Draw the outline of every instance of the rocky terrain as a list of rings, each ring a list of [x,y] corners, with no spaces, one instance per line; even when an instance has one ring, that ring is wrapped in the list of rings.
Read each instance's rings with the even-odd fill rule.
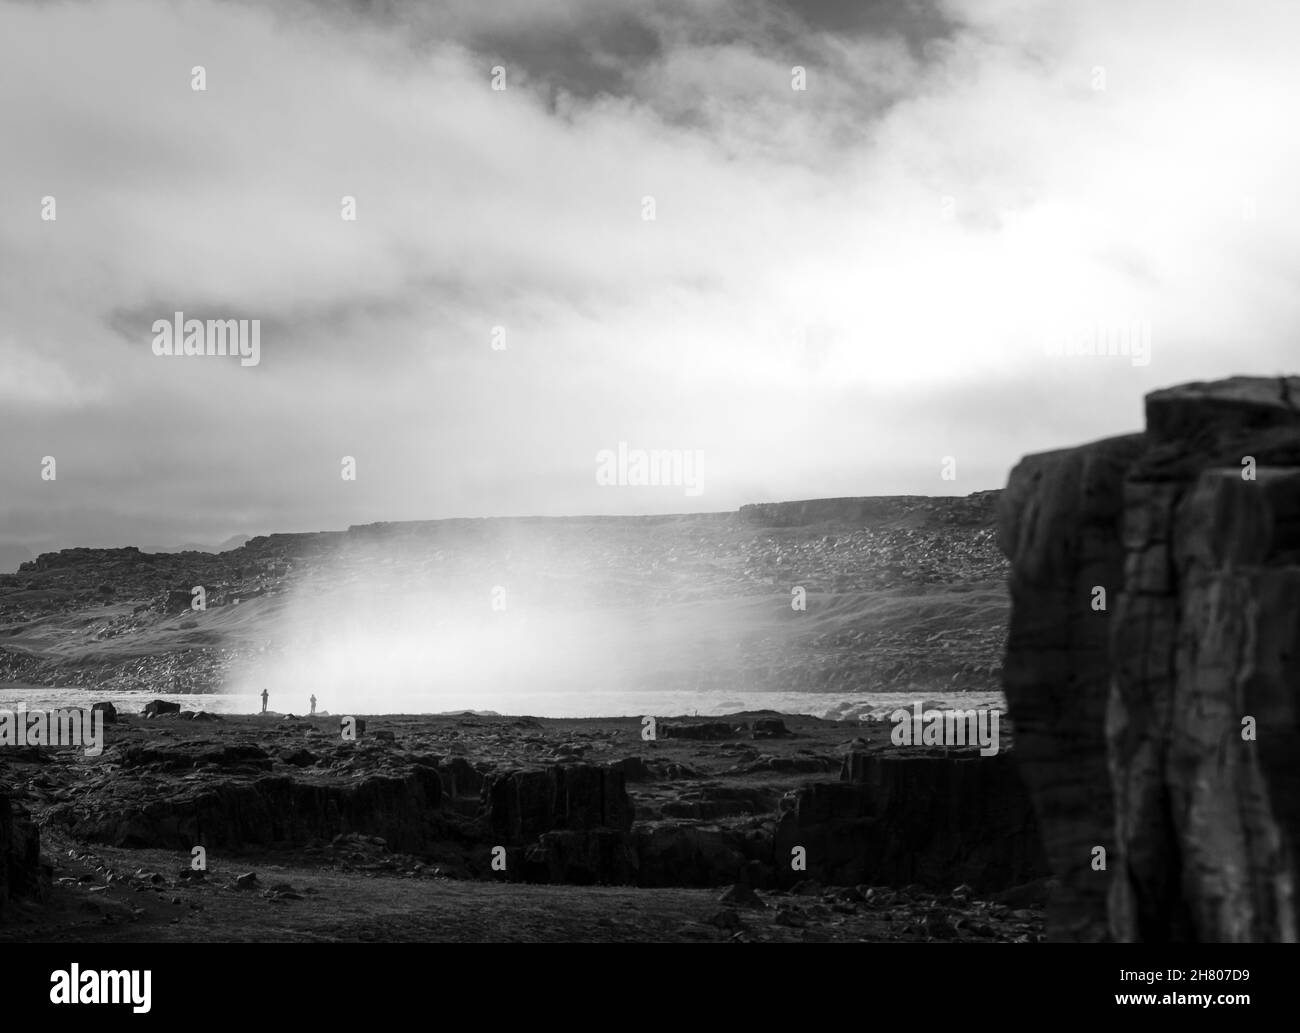
[[[488,581],[588,616],[608,608],[701,621],[731,613],[742,650],[690,655],[740,679],[768,677],[810,688],[845,678],[863,690],[963,683],[975,706],[998,702],[980,677],[1002,681],[1010,712],[998,754],[894,744],[888,723],[749,712],[702,720],[660,717],[649,740],[639,718],[542,719],[485,714],[365,716],[350,740],[335,715],[233,717],[161,702],[115,721],[102,757],[67,748],[5,747],[0,756],[0,898],[6,939],[568,939],[1253,941],[1295,941],[1300,790],[1300,379],[1239,379],[1173,388],[1148,395],[1146,431],[1023,459],[1002,491],[962,500],[852,499],[747,507],[736,514],[615,521],[473,521],[357,528],[336,535],[270,536],[216,557],[145,556],[126,549],[44,555],[2,584],[8,671],[23,677],[153,685],[184,668],[197,692],[219,685],[243,654],[276,648],[275,595],[310,588],[315,599],[350,584],[397,599],[423,578],[454,598]],[[1011,576],[1004,665],[998,654],[1007,612],[989,521],[994,509]],[[793,586],[817,600],[799,626],[776,623]],[[214,606],[199,615],[185,609],[186,581],[210,584]],[[191,866],[195,846],[206,850],[205,871]]]
[[[1146,398],[1146,431],[1027,458],[1015,468],[1000,502],[1001,541],[1012,563],[1012,611],[1005,672],[1007,699],[1017,730],[1017,758],[1039,815],[1047,855],[1060,884],[1049,913],[1050,938],[1080,940],[1297,941],[1297,838],[1300,832],[1300,625],[1300,378],[1233,378],[1157,391]]]
[[[1006,623],[1005,560],[997,548],[994,528],[996,491],[960,498],[837,499],[743,507],[739,512],[668,517],[448,520],[359,526],[343,532],[269,535],[222,553],[146,554],[132,548],[66,550],[41,555],[0,580],[0,683],[94,688],[106,694],[221,691],[266,661],[309,646],[294,640],[307,598],[316,641],[340,635],[360,608],[391,625],[415,603],[429,610],[431,630],[444,613],[459,616],[472,607],[484,608],[493,585],[508,586],[512,613],[563,613],[578,622],[595,615],[631,628],[654,627],[665,648],[650,648],[623,672],[623,681],[709,691],[735,686],[789,690],[922,690],[941,683],[962,690],[997,690]],[[801,587],[809,600],[794,622],[793,589]],[[195,586],[205,589],[205,610],[190,608]],[[680,664],[666,665],[669,652],[681,654]]]
[[[887,723],[852,724],[771,714],[742,714],[707,722],[665,719],[647,741],[637,719],[548,720],[479,716],[365,717],[355,741],[343,739],[339,718],[278,715],[221,718],[165,707],[153,717],[118,715],[100,758],[67,748],[10,748],[1,761],[14,798],[39,821],[46,860],[42,905],[15,904],[0,939],[167,939],[208,938],[904,940],[1037,941],[1048,882],[1032,811],[1008,752],[982,759],[972,751],[893,747]],[[195,846],[205,848],[204,871],[192,868]]]
[[[731,685],[844,690],[864,714],[880,710],[872,692],[940,689],[995,708],[1006,615],[1005,560],[995,546],[996,491],[960,498],[837,499],[743,507],[738,513],[672,517],[435,521],[261,537],[223,553],[146,554],[134,549],[72,549],[40,556],[0,583],[0,677],[25,686],[75,686],[119,699],[180,692],[194,701],[121,708],[101,757],[70,748],[12,747],[0,750],[0,781],[12,786],[15,884],[6,938],[370,938],[729,939],[1034,940],[1040,937],[1048,871],[1003,724],[1001,754],[892,745],[887,723],[750,712],[701,720],[663,717],[649,740],[639,718],[566,720],[480,715],[365,716],[355,742],[342,737],[339,716],[214,715],[203,699],[269,658],[353,633],[360,598],[371,623],[401,625],[415,609],[423,636],[496,584],[509,585],[512,615],[535,603],[573,617],[579,629],[652,626],[655,635],[627,664],[651,685],[666,680],[701,693]],[[369,901],[371,919],[339,921],[341,886]],[[634,902],[635,921],[610,916],[610,893]],[[189,868],[194,847],[207,851],[206,873]],[[309,600],[311,637],[302,642],[302,599]],[[206,607],[191,609],[191,589],[202,585]],[[39,827],[44,862],[31,851]],[[515,924],[518,907],[539,920]]]

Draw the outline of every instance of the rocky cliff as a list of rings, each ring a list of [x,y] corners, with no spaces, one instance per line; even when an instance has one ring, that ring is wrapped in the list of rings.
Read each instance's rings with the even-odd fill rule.
[[[1275,379],[1241,378],[1173,387],[1146,397],[1146,432],[1025,458],[1014,470],[1000,501],[1000,542],[1011,563],[1012,611],[1003,679],[1017,736],[1017,761],[1035,804],[1046,852],[1061,885],[1048,911],[1049,938],[1072,940],[1296,941],[1296,838],[1300,828],[1300,470],[1300,377]]]
[[[39,837],[36,826],[29,819],[25,811],[11,802],[11,793],[5,785],[0,784],[0,920],[13,902],[19,898],[43,899],[49,891],[49,874],[41,863]]]

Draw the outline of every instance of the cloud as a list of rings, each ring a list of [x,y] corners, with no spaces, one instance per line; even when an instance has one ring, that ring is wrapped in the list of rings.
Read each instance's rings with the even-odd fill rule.
[[[1021,453],[1133,427],[1144,391],[1176,381],[1287,368],[1295,319],[1296,141],[1282,129],[1300,78],[1287,52],[1300,12],[1266,3],[1230,18],[1215,6],[1135,0],[1070,8],[1021,0],[919,5],[742,2],[258,5],[130,0],[111,4],[0,5],[0,130],[9,154],[0,191],[0,430],[9,448],[0,472],[2,534],[33,547],[223,539],[231,534],[449,515],[726,509],[761,498],[995,488]],[[150,354],[150,324],[179,310],[199,318],[260,318],[263,362],[252,370],[218,358],[166,360]],[[596,486],[593,456],[624,441],[643,448],[703,449],[710,458],[707,494]],[[1044,355],[1045,337],[1134,321],[1151,325],[1152,362]],[[959,481],[939,480],[939,458],[957,453]],[[44,454],[59,457],[58,483],[38,479]],[[358,457],[358,481],[339,480],[341,456]],[[193,65],[207,69],[207,92],[190,90]],[[39,218],[44,196],[57,198],[57,222]],[[791,89],[793,65],[807,69],[807,90]],[[340,218],[343,196],[356,198],[357,221]],[[507,68],[507,90],[490,88],[496,64]]]

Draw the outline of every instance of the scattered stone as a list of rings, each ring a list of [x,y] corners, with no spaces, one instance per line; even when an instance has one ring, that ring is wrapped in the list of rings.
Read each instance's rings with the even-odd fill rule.
[[[118,720],[118,713],[114,704],[106,701],[93,704],[91,709],[92,715],[97,712],[102,712],[104,716],[102,719],[105,724],[115,724]]]

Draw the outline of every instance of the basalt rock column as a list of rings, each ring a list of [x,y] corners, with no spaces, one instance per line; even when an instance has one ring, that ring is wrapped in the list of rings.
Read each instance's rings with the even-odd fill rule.
[[[1141,435],[1106,440],[1083,448],[1026,457],[1013,471],[1000,505],[999,541],[1013,565],[1009,585],[1012,601],[1004,684],[1016,738],[1015,758],[1034,803],[1046,855],[1060,886],[1048,906],[1048,936],[1054,940],[1093,941],[1106,939],[1105,906],[1107,883],[1089,864],[1096,846],[1112,851],[1114,814],[1104,735],[1111,671],[1108,614],[1092,608],[1094,586],[1115,586],[1122,580],[1124,557],[1120,534],[1123,474],[1143,446]]]
[[[1186,385],[1147,396],[1147,433],[1025,459],[1014,471],[1001,503],[1002,546],[1012,562],[1012,616],[1004,678],[1024,778],[1034,796],[1047,853],[1062,888],[1049,913],[1049,937],[1058,939],[1293,941],[1297,938],[1295,891],[1300,783],[1300,379],[1238,379]],[[1093,861],[1096,846],[1106,847],[1105,871]],[[1106,609],[1096,606],[1098,588],[1106,591]]]
[[[1112,872],[1108,920],[1118,940],[1296,941],[1295,881],[1300,789],[1300,726],[1297,722],[1300,626],[1300,381],[1239,379],[1156,392],[1147,398],[1148,446],[1125,484],[1126,577],[1113,625],[1114,673],[1108,731],[1109,760],[1116,793],[1118,853]]]

